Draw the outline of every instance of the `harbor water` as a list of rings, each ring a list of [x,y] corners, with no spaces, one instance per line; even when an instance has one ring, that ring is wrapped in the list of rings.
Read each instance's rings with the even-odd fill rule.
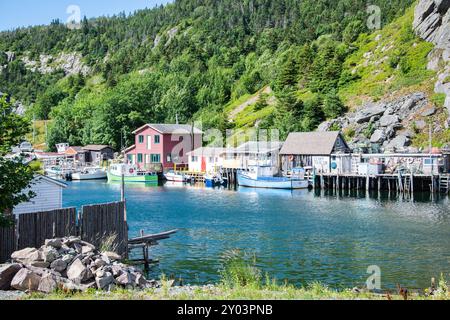
[[[217,283],[223,255],[228,250],[239,249],[256,256],[258,268],[272,277],[296,285],[305,285],[315,280],[337,289],[364,285],[370,275],[366,272],[369,266],[378,266],[381,271],[382,289],[393,289],[397,283],[409,288],[425,288],[429,286],[431,277],[439,278],[442,273],[450,276],[450,205],[447,197],[431,200],[429,195],[417,195],[413,201],[384,197],[371,197],[365,194],[353,195],[328,195],[319,192],[304,190],[297,191],[241,189],[236,191],[183,186],[178,184],[167,184],[163,186],[148,186],[136,184],[126,186],[127,210],[130,237],[138,236],[141,229],[147,234],[179,229],[178,233],[151,250],[151,259],[160,259],[160,264],[151,269],[152,276],[157,277],[162,274],[183,279],[184,283],[196,284]],[[95,181],[91,182],[71,182],[63,195],[64,206],[68,207],[116,201],[120,200],[120,185]]]

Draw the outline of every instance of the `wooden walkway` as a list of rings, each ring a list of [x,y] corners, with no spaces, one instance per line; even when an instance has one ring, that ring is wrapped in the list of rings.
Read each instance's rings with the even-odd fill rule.
[[[388,174],[366,175],[361,175],[352,173],[344,174],[323,173],[317,175],[312,179],[314,188],[319,189],[348,190],[385,191],[403,193],[414,193],[415,191],[436,193],[441,192],[448,193],[450,190],[450,175],[431,175],[406,173],[402,174]]]
[[[128,250],[129,256],[132,256],[132,251],[138,249],[142,250],[142,259],[130,259],[129,261],[134,264],[143,264],[146,270],[150,269],[149,268],[150,264],[155,264],[159,262],[158,260],[152,260],[149,253],[150,247],[158,245],[158,241],[171,238],[169,237],[179,231],[177,230],[173,230],[157,234],[145,235],[143,229],[140,232],[140,237],[133,238],[128,240]]]

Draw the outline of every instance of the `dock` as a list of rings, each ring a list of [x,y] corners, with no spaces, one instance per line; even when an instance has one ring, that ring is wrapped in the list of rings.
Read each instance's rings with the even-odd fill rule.
[[[140,236],[135,238],[128,239],[128,250],[129,256],[132,251],[138,249],[142,250],[142,259],[132,259],[129,261],[133,264],[145,265],[145,270],[149,270],[150,265],[159,263],[158,259],[157,261],[150,258],[150,248],[153,246],[157,246],[161,240],[169,239],[173,235],[178,232],[178,229],[173,230],[156,234],[145,235],[143,230],[140,231]]]
[[[360,190],[367,191],[385,191],[405,194],[412,194],[415,192],[449,193],[450,189],[450,174],[431,175],[406,173],[385,174],[367,175],[354,174],[318,173],[313,178],[313,186],[317,189],[344,191],[356,191]]]

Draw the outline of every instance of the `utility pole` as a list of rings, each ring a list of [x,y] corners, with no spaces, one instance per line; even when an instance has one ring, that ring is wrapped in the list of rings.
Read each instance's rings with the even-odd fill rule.
[[[35,115],[33,112],[33,126],[32,137],[32,141],[34,145],[35,142]]]

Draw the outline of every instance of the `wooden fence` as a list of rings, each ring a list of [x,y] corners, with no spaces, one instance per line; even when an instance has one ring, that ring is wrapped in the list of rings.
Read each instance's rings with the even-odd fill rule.
[[[0,228],[0,263],[2,263],[8,260],[13,252],[15,251],[16,247],[16,243],[15,228],[13,227],[6,227],[4,228]]]
[[[128,247],[128,228],[125,215],[125,204],[121,202],[112,203],[89,206],[84,206],[78,216],[75,208],[60,209],[51,211],[23,214],[16,217],[16,222],[14,227],[6,228],[0,228],[0,263],[7,261],[10,257],[11,253],[15,251],[30,247],[38,248],[42,246],[46,239],[57,238],[71,236],[78,236],[82,239],[99,247],[105,244],[110,238],[111,242],[109,247],[121,255],[126,255]]]
[[[123,255],[127,253],[128,249],[128,228],[125,217],[125,204],[122,202],[108,204],[87,206],[82,207],[81,224],[80,235],[82,239],[94,245],[99,248],[104,247],[105,250],[111,250]]]

